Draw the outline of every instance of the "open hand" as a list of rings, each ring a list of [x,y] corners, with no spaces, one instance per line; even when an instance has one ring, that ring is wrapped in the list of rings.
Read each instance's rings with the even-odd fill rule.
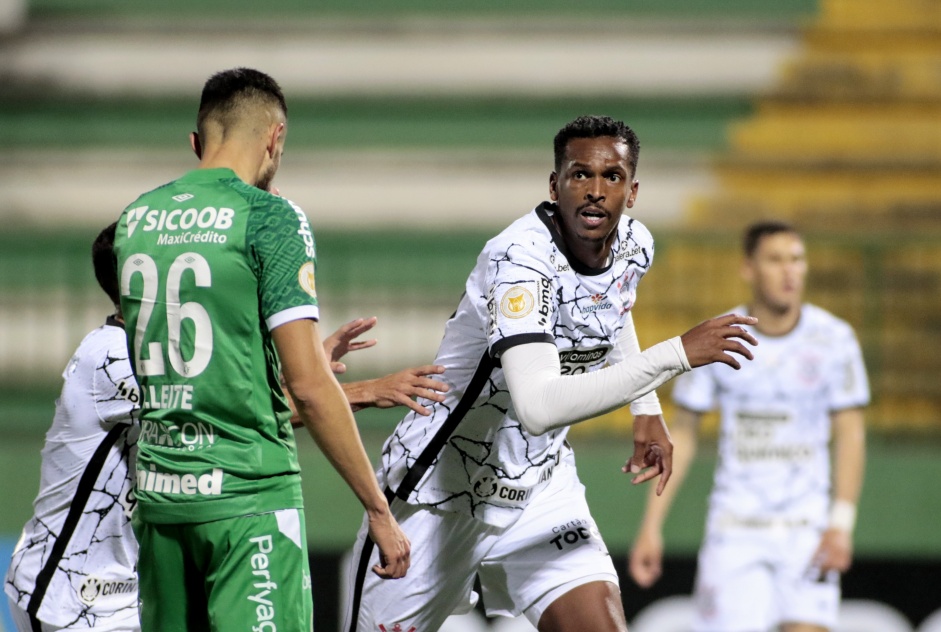
[[[332,371],[336,374],[344,374],[347,366],[340,361],[347,353],[368,348],[377,344],[377,339],[360,341],[354,339],[372,329],[377,323],[376,316],[368,318],[357,318],[343,325],[329,336],[323,340],[323,348],[329,360]]]
[[[692,368],[718,362],[726,364],[736,369],[742,368],[739,362],[731,353],[738,354],[750,360],[754,357],[750,350],[737,339],[741,339],[753,346],[758,344],[757,339],[740,325],[754,325],[758,320],[753,317],[730,314],[704,321],[681,336],[681,340],[689,362]]]

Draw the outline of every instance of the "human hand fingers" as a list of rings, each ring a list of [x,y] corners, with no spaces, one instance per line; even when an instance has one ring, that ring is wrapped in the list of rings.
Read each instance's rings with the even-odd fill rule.
[[[654,584],[659,578],[662,572],[659,562],[652,556],[640,552],[632,551],[630,555],[628,564],[629,572],[633,580],[642,588],[648,588]]]
[[[397,579],[405,576],[410,565],[410,543],[408,539],[394,521],[382,529],[382,537],[373,538],[379,549],[379,564],[374,565],[372,570],[378,576],[384,579]]]

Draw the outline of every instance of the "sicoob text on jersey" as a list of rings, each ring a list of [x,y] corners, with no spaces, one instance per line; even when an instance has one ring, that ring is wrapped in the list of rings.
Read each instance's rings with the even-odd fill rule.
[[[159,232],[156,245],[174,245],[200,243],[212,243],[225,244],[228,236],[218,231],[225,231],[232,227],[235,211],[230,208],[205,207],[201,209],[194,208],[166,210],[151,209],[147,205],[127,210],[126,216],[127,235],[129,239],[139,227],[142,232]],[[193,197],[189,194],[182,194],[172,198],[177,201],[185,201]]]

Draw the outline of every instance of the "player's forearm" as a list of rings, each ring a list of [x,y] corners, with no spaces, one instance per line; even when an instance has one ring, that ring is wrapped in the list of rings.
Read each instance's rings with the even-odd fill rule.
[[[368,512],[388,512],[388,505],[377,483],[374,472],[363,447],[348,403],[323,351],[316,322],[304,319],[285,323],[272,330],[272,338],[281,361],[284,387],[292,399],[296,412],[330,462],[360,500]]]
[[[698,444],[698,429],[699,415],[679,408],[671,425],[671,436],[673,443],[673,464],[670,482],[658,497],[655,487],[649,487],[645,511],[640,528],[661,532],[674,500],[687,475],[695,456]]]
[[[627,312],[624,324],[616,342],[614,352],[611,357],[610,364],[618,364],[626,358],[642,353],[631,313]],[[662,415],[662,410],[656,390],[651,391],[634,400],[630,404],[631,413],[636,417],[642,415]]]
[[[361,410],[368,407],[375,406],[375,396],[371,387],[376,380],[366,380],[346,383],[341,383],[342,390],[353,412]]]
[[[832,416],[834,439],[834,466],[833,497],[837,526],[843,526],[845,530],[852,531],[852,524],[855,520],[855,508],[862,489],[865,465],[865,436],[864,417],[861,409],[849,409],[835,412]]]
[[[302,396],[295,392],[294,399],[299,416],[315,441],[334,468],[346,482],[368,512],[384,512],[389,509],[376,480],[375,474],[364,449],[348,403],[340,386],[330,375],[332,383],[320,384]]]
[[[526,430],[536,435],[597,416],[623,406],[648,393],[670,379],[690,369],[682,344],[677,337],[654,346],[641,353],[631,355],[618,364],[593,372],[576,375],[561,375],[557,348],[552,343],[533,343],[516,346],[505,351],[501,357],[504,373],[518,418]]]

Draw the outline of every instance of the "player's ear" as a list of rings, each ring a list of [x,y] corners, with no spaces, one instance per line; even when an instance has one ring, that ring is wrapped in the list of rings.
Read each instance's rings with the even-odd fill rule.
[[[193,131],[189,135],[191,147],[198,159],[202,159],[202,150],[200,140],[197,132]]]
[[[275,156],[279,143],[283,137],[285,129],[285,125],[282,121],[271,126],[269,130],[269,135],[266,149],[267,149],[269,156]]]
[[[554,202],[558,201],[558,174],[554,171],[550,174],[549,181],[549,186],[550,200]]]
[[[632,208],[636,200],[637,195],[639,188],[639,180],[633,180],[630,189],[630,193],[626,201],[626,208]]]

